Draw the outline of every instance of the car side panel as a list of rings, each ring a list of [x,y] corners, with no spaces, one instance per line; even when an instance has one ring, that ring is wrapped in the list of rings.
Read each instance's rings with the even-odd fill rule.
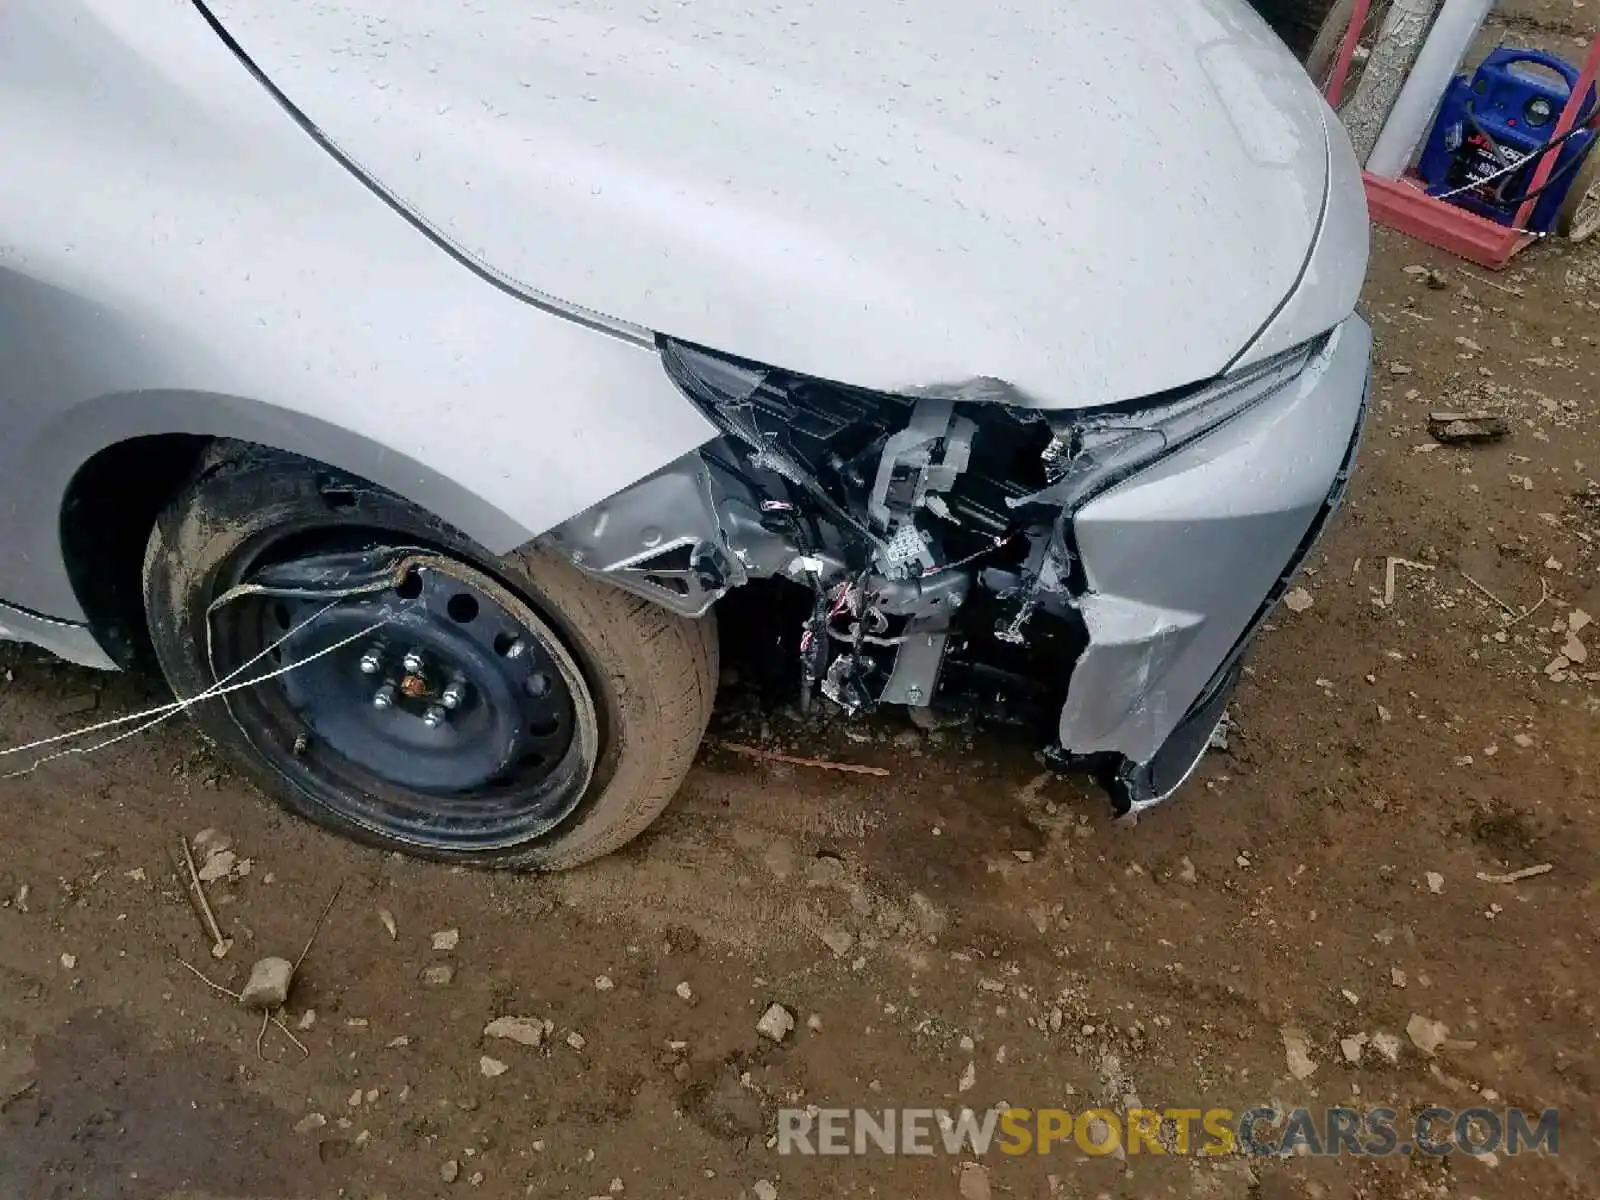
[[[60,557],[59,504],[72,475],[93,452],[131,436],[178,432],[239,436],[313,456],[394,489],[500,553],[571,516],[705,442],[714,431],[668,380],[644,331],[601,330],[517,298],[420,234],[327,153],[279,107],[188,4],[127,5],[114,0],[13,0],[0,18],[0,249],[0,597],[21,608],[71,621],[82,616]]]

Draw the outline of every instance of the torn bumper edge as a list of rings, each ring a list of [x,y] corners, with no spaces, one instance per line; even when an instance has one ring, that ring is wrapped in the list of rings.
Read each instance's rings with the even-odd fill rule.
[[[1060,744],[1070,759],[1095,765],[1120,812],[1144,810],[1170,797],[1198,766],[1239,678],[1242,658],[1325,529],[1344,496],[1363,428],[1370,394],[1371,329],[1353,314],[1294,382],[1205,437],[1090,502],[1072,517],[1074,538],[1088,587],[1078,602],[1091,640],[1074,669],[1059,725]]]
[[[64,659],[82,666],[104,670],[118,670],[118,665],[109,655],[88,626],[54,619],[0,603],[0,641],[13,640],[35,644]]]

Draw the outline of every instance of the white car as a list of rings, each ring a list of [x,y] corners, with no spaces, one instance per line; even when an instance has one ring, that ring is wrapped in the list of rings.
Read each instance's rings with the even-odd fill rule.
[[[153,654],[205,734],[295,813],[383,847],[481,865],[563,867],[611,850],[645,827],[678,788],[704,731],[718,675],[716,613],[730,592],[767,614],[799,687],[852,711],[1010,704],[1046,714],[1038,734],[1063,763],[1094,770],[1123,811],[1169,796],[1203,754],[1253,636],[1340,499],[1365,413],[1371,334],[1354,310],[1369,251],[1362,183],[1344,133],[1294,60],[1243,0],[1081,0],[1065,5],[567,2],[11,0],[0,26],[0,632],[107,669]]]

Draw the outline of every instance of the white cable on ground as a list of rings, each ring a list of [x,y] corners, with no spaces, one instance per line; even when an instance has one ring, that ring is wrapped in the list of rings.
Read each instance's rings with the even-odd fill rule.
[[[21,746],[0,750],[0,757],[18,753],[93,733],[103,729],[177,710],[185,705],[185,701],[177,700],[153,708],[104,721],[84,728],[55,735]],[[203,699],[228,683],[330,610],[334,605],[330,604],[287,631],[279,639],[195,697],[191,701]]]
[[[258,677],[230,686],[224,686],[336,606],[331,603],[288,631],[253,657],[204,691],[192,697],[40,740],[21,746],[0,750],[0,757],[12,755],[131,722],[149,718],[133,729],[87,747],[73,747],[43,756],[26,768],[0,776],[0,780],[13,779],[32,772],[49,761],[72,754],[88,754],[131,737],[184,711],[202,701],[227,695],[283,676],[367,636],[388,622],[381,620],[302,659]]]

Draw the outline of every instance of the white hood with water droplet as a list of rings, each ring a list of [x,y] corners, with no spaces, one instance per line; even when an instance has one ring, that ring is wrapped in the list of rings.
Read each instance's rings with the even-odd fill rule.
[[[1296,286],[1317,230],[1329,178],[1325,108],[1297,64],[1242,0],[1118,0],[985,4],[962,0],[751,2],[728,0],[578,0],[564,5],[513,0],[358,0],[288,4],[273,0],[215,0],[210,6],[242,48],[304,116],[438,234],[520,286],[631,324],[786,368],[883,390],[999,378],[1042,404],[1067,407],[1133,398],[1214,375],[1242,350]]]

